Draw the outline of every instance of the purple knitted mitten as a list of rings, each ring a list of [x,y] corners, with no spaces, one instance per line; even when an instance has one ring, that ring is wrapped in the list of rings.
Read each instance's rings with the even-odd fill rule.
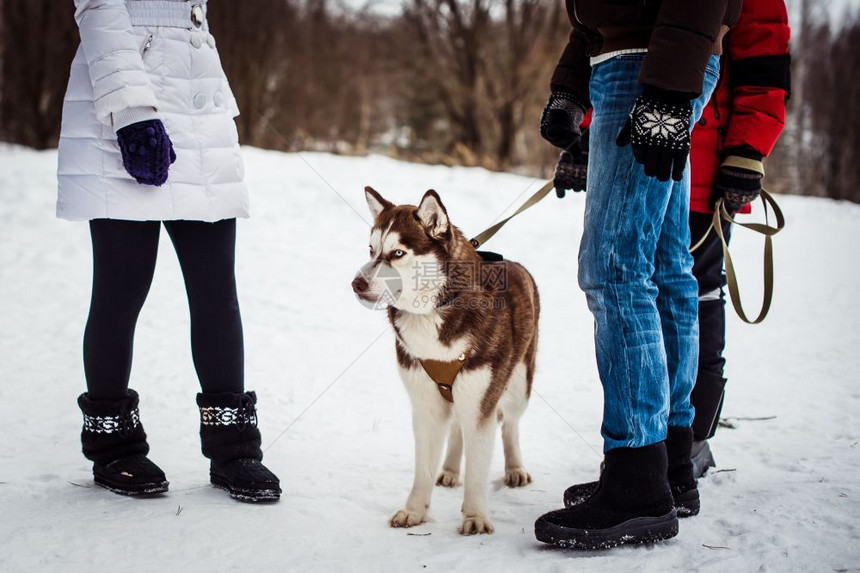
[[[117,138],[121,151],[124,168],[138,183],[142,184],[159,186],[165,183],[168,177],[169,166],[177,159],[172,144],[161,120],[153,119],[132,124],[122,128],[117,133]]]

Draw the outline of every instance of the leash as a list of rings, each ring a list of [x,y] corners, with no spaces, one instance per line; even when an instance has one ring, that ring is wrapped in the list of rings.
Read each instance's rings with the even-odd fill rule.
[[[497,233],[505,224],[518,215],[535,205],[547,195],[554,187],[554,181],[548,181],[536,192],[519,208],[510,216],[496,223],[479,234],[469,241],[476,249],[487,241]]]
[[[715,231],[721,242],[723,252],[727,284],[732,304],[739,317],[748,324],[760,324],[768,314],[772,301],[774,282],[772,237],[785,227],[785,220],[782,212],[772,195],[762,189],[760,196],[764,205],[765,223],[738,223],[727,210],[722,198],[717,200],[713,217],[711,224],[702,237],[690,250],[691,253],[701,246],[712,230]],[[761,310],[753,321],[748,318],[742,306],[739,289],[737,276],[723,231],[722,220],[748,229],[765,236],[764,259],[764,290]],[[777,226],[769,226],[769,212],[768,205],[772,209]]]
[[[717,200],[711,225],[700,239],[689,249],[692,253],[703,244],[713,229],[721,240],[729,294],[732,304],[739,317],[748,324],[760,324],[768,314],[772,301],[774,282],[772,237],[783,229],[785,225],[784,215],[772,195],[762,189],[760,197],[764,205],[765,217],[765,224],[757,223],[738,223],[727,210],[722,199]],[[764,263],[764,289],[762,307],[754,321],[749,319],[742,306],[737,276],[721,224],[723,220],[761,234],[765,236]],[[554,181],[548,181],[511,215],[491,226],[471,239],[470,243],[477,249],[491,238],[509,221],[541,201],[554,187]],[[769,225],[769,206],[777,222],[775,227]]]

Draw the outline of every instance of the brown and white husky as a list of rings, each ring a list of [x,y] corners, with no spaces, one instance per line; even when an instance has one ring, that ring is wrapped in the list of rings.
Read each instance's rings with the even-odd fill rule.
[[[364,304],[385,306],[396,337],[396,351],[399,373],[411,399],[415,445],[415,473],[413,486],[404,506],[390,517],[391,527],[409,527],[424,523],[434,484],[450,487],[459,485],[461,459],[465,451],[465,465],[462,534],[492,533],[494,529],[488,517],[487,502],[488,476],[498,420],[501,424],[505,458],[505,483],[512,487],[525,486],[533,479],[523,467],[518,426],[530,396],[535,367],[539,305],[535,281],[521,265],[508,261],[485,262],[457,227],[453,226],[437,192],[428,190],[418,206],[392,204],[368,186],[365,195],[374,220],[370,235],[370,261],[361,268],[351,285]],[[449,446],[440,474],[439,463],[446,434]]]

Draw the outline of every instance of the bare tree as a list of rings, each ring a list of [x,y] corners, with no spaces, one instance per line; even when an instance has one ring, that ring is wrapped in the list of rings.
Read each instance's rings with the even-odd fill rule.
[[[0,5],[0,124],[0,138],[41,149],[57,145],[62,106],[70,65],[78,39],[71,3],[42,0],[13,1],[5,0]]]
[[[536,65],[534,57],[542,31],[546,28],[547,14],[551,11],[547,4],[538,0],[504,0],[504,34],[493,35],[494,42],[489,51],[484,72],[488,96],[496,113],[498,129],[496,156],[501,166],[513,162],[515,137],[522,123],[522,115],[531,92],[546,90],[538,81],[547,66]]]
[[[408,0],[401,16],[378,17],[366,9],[347,9],[337,0],[248,0],[212,3],[209,18],[226,73],[240,106],[239,129],[241,143],[286,150],[314,149],[350,153],[381,152],[420,161],[475,165],[548,176],[558,153],[540,138],[537,123],[549,90],[549,78],[571,28],[562,5],[538,0]],[[786,132],[769,158],[767,186],[772,190],[821,195],[860,202],[860,163],[854,159],[860,144],[860,32],[860,15],[849,13],[832,26],[826,10],[812,0],[800,0],[792,45],[793,93],[789,105]],[[71,2],[51,0],[0,0],[0,139],[40,148],[56,145],[70,63],[79,41]]]
[[[404,18],[414,31],[419,49],[419,60],[413,64],[429,78],[432,91],[438,97],[447,117],[454,146],[460,145],[477,156],[489,156],[497,166],[508,165],[513,159],[515,137],[521,123],[523,105],[539,74],[531,59],[552,10],[547,4],[536,0],[411,0],[404,12]]]
[[[806,75],[801,78],[808,111],[807,133],[800,152],[806,160],[801,179],[804,192],[860,202],[860,163],[856,159],[857,150],[860,146],[860,111],[857,104],[860,99],[860,56],[856,48],[860,39],[860,18],[842,20],[842,28],[834,32],[826,20],[812,26],[807,37],[807,56],[817,63],[806,68]]]
[[[283,104],[284,79],[291,69],[297,48],[296,30],[298,23],[298,11],[291,0],[246,0],[242,2],[221,2],[211,7],[208,16],[211,31],[217,40],[223,66],[242,113],[238,121],[241,142],[257,145],[283,146],[283,142],[272,142],[272,136],[266,128],[269,122],[273,122]],[[291,133],[293,126],[278,121],[278,130],[286,134]]]

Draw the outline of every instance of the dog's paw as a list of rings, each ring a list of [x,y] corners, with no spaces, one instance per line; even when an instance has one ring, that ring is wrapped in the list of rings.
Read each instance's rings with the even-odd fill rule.
[[[419,525],[425,521],[425,513],[406,509],[405,508],[398,511],[390,517],[389,522],[391,527],[400,528],[406,528]]]
[[[487,517],[482,515],[474,515],[470,516],[465,516],[462,524],[458,530],[460,534],[464,535],[485,534],[490,534],[494,533],[494,527]]]
[[[524,486],[532,482],[532,477],[524,468],[520,467],[507,469],[506,468],[504,481],[505,485],[513,488]]]
[[[447,470],[443,470],[439,475],[436,481],[436,485],[452,488],[461,485],[458,474],[452,472]]]

